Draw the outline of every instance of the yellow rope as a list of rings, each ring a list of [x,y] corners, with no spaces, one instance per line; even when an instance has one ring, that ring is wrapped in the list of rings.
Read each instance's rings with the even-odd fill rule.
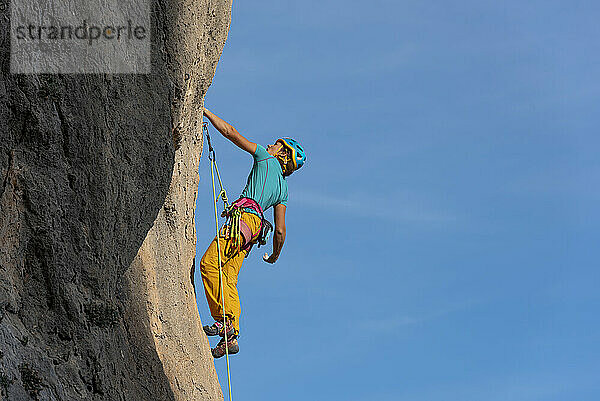
[[[217,206],[217,198],[215,186],[214,172],[215,168],[219,177],[219,182],[221,181],[215,161],[213,156],[211,159],[211,171],[214,205],[216,230],[216,236],[219,270],[219,275],[221,290],[224,332],[225,345],[226,353],[227,369],[228,383],[229,401],[232,401],[231,381],[230,372],[229,358],[228,345],[226,320],[223,275],[221,259],[220,241]],[[225,192],[222,188],[219,196],[223,196],[224,201],[227,202]]]

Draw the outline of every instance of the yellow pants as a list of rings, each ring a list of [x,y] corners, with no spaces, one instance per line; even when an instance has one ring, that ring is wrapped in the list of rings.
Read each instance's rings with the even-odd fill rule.
[[[225,250],[228,249],[228,239],[224,237],[220,234],[218,240],[221,253],[221,259],[223,274],[223,282],[225,305],[225,315],[234,328],[236,335],[239,333],[239,321],[241,313],[241,309],[237,286],[237,279],[247,251],[240,251],[232,255],[225,256]],[[219,279],[218,250],[217,252],[217,238],[215,237],[204,254],[200,262],[201,273],[203,281],[206,296],[212,316],[216,321],[223,321],[223,313],[221,293],[221,287]],[[251,213],[243,213],[241,219],[247,224],[255,235],[260,229],[261,219],[257,216]]]

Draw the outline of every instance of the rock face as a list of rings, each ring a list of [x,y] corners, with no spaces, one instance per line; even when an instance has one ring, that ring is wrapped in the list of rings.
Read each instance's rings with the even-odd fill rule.
[[[201,330],[192,281],[195,246],[194,212],[198,179],[197,169],[202,148],[201,107],[226,39],[230,21],[231,1],[203,0],[152,0],[152,75],[10,75],[9,9],[5,0],[0,1],[0,277],[0,400],[218,400],[223,399],[205,334]]]

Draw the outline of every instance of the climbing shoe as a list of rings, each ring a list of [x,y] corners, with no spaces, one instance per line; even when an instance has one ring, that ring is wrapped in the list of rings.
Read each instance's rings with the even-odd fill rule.
[[[216,321],[210,326],[203,326],[203,329],[207,336],[217,336],[223,337],[225,336],[225,332],[224,328],[227,327],[227,336],[230,337],[235,334],[234,328],[227,322],[226,326],[222,322]]]
[[[222,338],[215,348],[211,349],[212,354],[215,359],[223,357],[226,353],[225,338]],[[231,336],[233,337],[228,337],[227,345],[228,349],[228,353],[231,355],[239,352],[239,347],[236,336]]]

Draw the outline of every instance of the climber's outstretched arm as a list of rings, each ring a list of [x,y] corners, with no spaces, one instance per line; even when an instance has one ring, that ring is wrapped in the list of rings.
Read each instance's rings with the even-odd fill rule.
[[[212,124],[223,136],[231,141],[240,148],[250,153],[250,154],[254,154],[257,147],[256,143],[251,142],[243,136],[231,125],[205,108],[204,111],[204,115],[209,119]]]
[[[269,263],[275,263],[280,255],[284,242],[285,242],[286,232],[285,220],[286,206],[282,204],[278,204],[274,206],[275,228],[273,239],[273,252],[270,257],[266,252],[262,259]]]

